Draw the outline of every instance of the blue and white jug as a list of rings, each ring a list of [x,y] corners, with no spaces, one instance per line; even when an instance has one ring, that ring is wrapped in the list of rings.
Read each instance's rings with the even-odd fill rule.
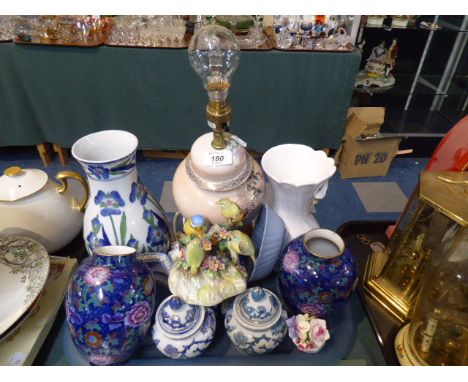
[[[72,155],[82,166],[87,176],[90,190],[89,199],[84,216],[83,233],[87,250],[90,255],[96,247],[115,245],[134,247],[138,254],[160,252],[167,253],[171,243],[170,230],[165,213],[158,201],[145,187],[138,177],[136,165],[136,152],[138,144],[138,138],[129,132],[118,130],[108,130],[90,134],[79,139],[72,147]]]

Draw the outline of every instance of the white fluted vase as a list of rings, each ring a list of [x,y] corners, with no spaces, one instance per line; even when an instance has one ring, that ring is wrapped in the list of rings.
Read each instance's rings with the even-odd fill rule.
[[[324,151],[316,150],[304,145],[296,144],[284,144],[269,149],[262,158],[262,167],[271,184],[274,198],[272,209],[284,220],[289,239],[297,237],[313,229],[319,228],[318,222],[310,211],[312,203],[325,197],[328,186],[328,181],[336,170],[333,159],[327,157]]]

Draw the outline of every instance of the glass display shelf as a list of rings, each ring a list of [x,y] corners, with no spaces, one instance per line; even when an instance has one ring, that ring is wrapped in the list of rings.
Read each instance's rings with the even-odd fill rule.
[[[380,29],[387,32],[399,30],[404,31],[417,31],[452,32],[454,31],[459,32],[463,32],[467,31],[467,28],[462,26],[462,24],[456,16],[439,16],[435,23],[440,27],[437,29],[432,29],[422,26],[421,27],[421,22],[426,22],[431,23],[435,21],[433,16],[427,15],[423,15],[409,21],[406,27],[398,27],[392,26],[392,18],[389,16],[385,17],[382,26],[372,25],[367,25],[366,18],[362,16],[360,28],[373,30]]]

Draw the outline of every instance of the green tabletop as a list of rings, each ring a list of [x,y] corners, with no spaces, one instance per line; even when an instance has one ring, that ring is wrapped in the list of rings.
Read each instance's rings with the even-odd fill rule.
[[[0,146],[17,146],[51,142],[70,147],[78,138],[91,132],[107,129],[125,129],[139,136],[140,148],[169,150],[188,149],[196,138],[207,131],[205,112],[207,97],[199,78],[190,66],[186,49],[123,48],[103,46],[90,48],[25,45],[10,43],[0,43],[0,129]],[[253,150],[262,151],[281,143],[302,143],[317,148],[338,148],[343,132],[345,120],[361,56],[358,50],[350,53],[271,51],[242,51],[239,68],[232,78],[231,102],[233,109],[232,132],[243,138]]]

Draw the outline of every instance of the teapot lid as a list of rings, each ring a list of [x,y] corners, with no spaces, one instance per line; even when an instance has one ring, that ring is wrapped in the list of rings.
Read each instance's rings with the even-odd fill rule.
[[[168,337],[175,338],[185,338],[195,333],[203,323],[205,315],[205,308],[200,306],[187,304],[178,297],[173,295],[165,299],[158,308],[156,315],[156,319],[162,329]]]
[[[192,180],[199,186],[204,189],[212,191],[226,191],[237,187],[247,180],[252,170],[252,160],[245,148],[246,144],[239,138],[231,134],[225,134],[227,141],[226,148],[219,150],[212,147],[212,133],[206,133],[198,138],[193,144],[189,155],[186,159],[185,164],[187,173]]]
[[[259,287],[254,287],[249,289],[241,295],[237,296],[234,302],[234,311],[240,324],[250,329],[257,330],[261,330],[276,323],[280,317],[282,312],[281,304],[278,298],[269,290]]]
[[[48,175],[44,171],[37,169],[23,169],[17,165],[6,169],[0,179],[0,201],[8,202],[17,201],[33,194],[43,188],[48,180]]]

